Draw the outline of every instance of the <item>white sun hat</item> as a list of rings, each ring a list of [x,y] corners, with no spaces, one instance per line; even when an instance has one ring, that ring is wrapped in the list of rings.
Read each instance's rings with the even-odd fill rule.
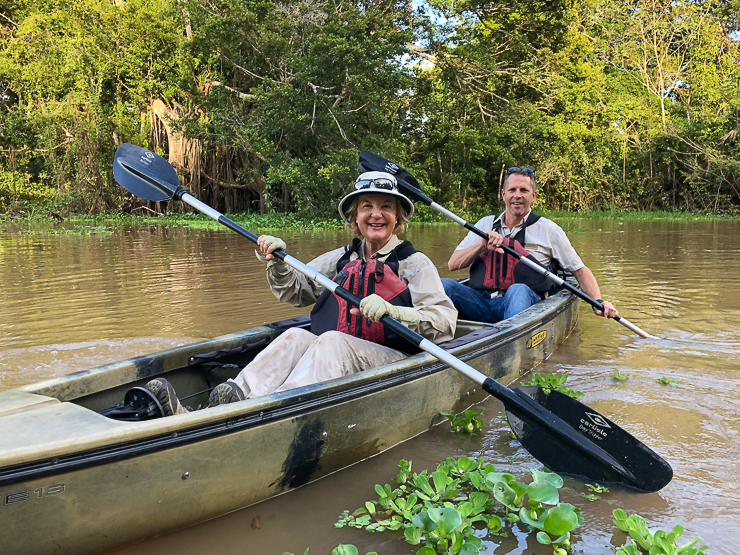
[[[414,211],[414,204],[409,198],[399,192],[397,181],[394,175],[385,172],[375,171],[361,173],[353,185],[352,191],[341,200],[338,206],[338,211],[345,222],[349,224],[349,216],[347,212],[353,200],[357,197],[364,194],[387,194],[397,197],[400,201],[407,213],[407,218],[410,218]]]

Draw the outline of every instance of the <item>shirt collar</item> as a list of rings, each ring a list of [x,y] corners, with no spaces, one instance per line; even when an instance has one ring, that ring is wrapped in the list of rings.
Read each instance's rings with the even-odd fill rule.
[[[507,235],[501,234],[505,236],[512,235],[515,231],[517,232],[522,229],[524,225],[528,219],[531,213],[531,207],[522,219],[519,224],[517,224],[514,228],[510,230],[504,222],[504,218],[505,211],[500,214],[498,219],[500,220],[501,224],[501,229],[502,231],[506,230],[510,233]]]
[[[370,258],[377,259],[387,257],[391,252],[394,249],[402,242],[394,233],[387,243],[378,251]],[[360,255],[364,260],[365,246],[365,240],[364,237],[360,245]]]

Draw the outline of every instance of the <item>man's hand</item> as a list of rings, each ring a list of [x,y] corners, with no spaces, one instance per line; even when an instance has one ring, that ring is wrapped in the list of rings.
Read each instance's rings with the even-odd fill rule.
[[[480,239],[479,242],[467,248],[454,251],[448,262],[448,267],[450,271],[460,270],[469,266],[478,258],[480,254],[487,250],[495,250],[499,248],[503,241],[503,237],[495,231],[487,231],[488,239]]]
[[[494,231],[488,231],[488,240],[482,239],[481,237],[480,244],[481,252],[486,249],[492,251],[498,249],[501,245],[503,241],[503,236],[498,233]]]
[[[618,311],[612,303],[608,301],[601,301],[602,305],[603,305],[604,311],[597,310],[594,306],[593,308],[594,312],[597,316],[602,316],[608,318],[614,318],[619,315]]]

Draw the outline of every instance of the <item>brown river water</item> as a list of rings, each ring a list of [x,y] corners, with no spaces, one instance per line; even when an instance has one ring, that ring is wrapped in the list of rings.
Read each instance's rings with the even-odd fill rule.
[[[740,343],[740,295],[737,288],[740,265],[740,221],[697,222],[576,220],[564,223],[575,246],[600,283],[603,298],[614,301],[623,316],[660,339],[642,340],[618,323],[594,317],[589,306],[582,302],[579,324],[568,339],[536,372],[569,374],[568,386],[586,393],[578,399],[611,418],[670,462],[675,479],[657,494],[639,494],[615,488],[594,502],[582,498],[583,484],[567,480],[563,499],[580,507],[586,521],[573,535],[575,554],[609,554],[625,541],[610,519],[616,507],[645,516],[650,528],[668,530],[679,523],[686,529],[679,544],[701,535],[711,555],[740,553]],[[155,226],[112,227],[92,234],[70,233],[6,224],[0,230],[0,390],[306,313],[275,301],[265,282],[263,266],[254,257],[252,244],[227,230]],[[117,555],[176,553],[182,555],[209,553],[279,555],[286,553],[327,555],[340,543],[354,543],[362,553],[401,555],[416,552],[396,534],[333,527],[340,513],[376,498],[374,484],[392,483],[399,459],[413,460],[413,471],[434,467],[449,456],[478,456],[525,481],[526,468],[541,466],[513,439],[497,416],[502,405],[490,398],[476,406],[483,411],[484,429],[476,436],[453,434],[446,423],[372,458],[292,492],[205,523],[116,550]],[[465,231],[455,226],[415,226],[405,236],[436,263],[443,277],[452,277],[445,262]],[[347,232],[284,232],[289,252],[303,261],[350,241]],[[516,527],[507,538],[487,536],[482,554],[549,554],[553,549],[538,544],[533,536]],[[678,382],[676,387],[655,382],[662,376]],[[630,377],[625,382],[614,379],[613,370]]]

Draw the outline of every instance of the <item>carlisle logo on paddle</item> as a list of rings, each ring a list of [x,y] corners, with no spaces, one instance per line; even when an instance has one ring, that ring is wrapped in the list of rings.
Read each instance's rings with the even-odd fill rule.
[[[593,413],[586,412],[586,414],[589,418],[595,425],[607,428],[611,427],[608,421],[601,415]]]
[[[395,164],[391,162],[387,162],[384,169],[389,173],[395,174],[399,169],[399,167]]]
[[[528,341],[526,345],[526,349],[530,349],[542,343],[547,336],[547,330],[538,333],[531,337]]]
[[[607,437],[607,432],[603,429],[611,427],[608,421],[602,416],[596,413],[585,412],[584,414],[588,417],[589,421],[581,417],[580,421],[579,430],[595,439],[600,440]]]
[[[148,167],[154,159],[155,158],[155,154],[149,151],[145,151],[144,156],[140,156],[140,162]]]

